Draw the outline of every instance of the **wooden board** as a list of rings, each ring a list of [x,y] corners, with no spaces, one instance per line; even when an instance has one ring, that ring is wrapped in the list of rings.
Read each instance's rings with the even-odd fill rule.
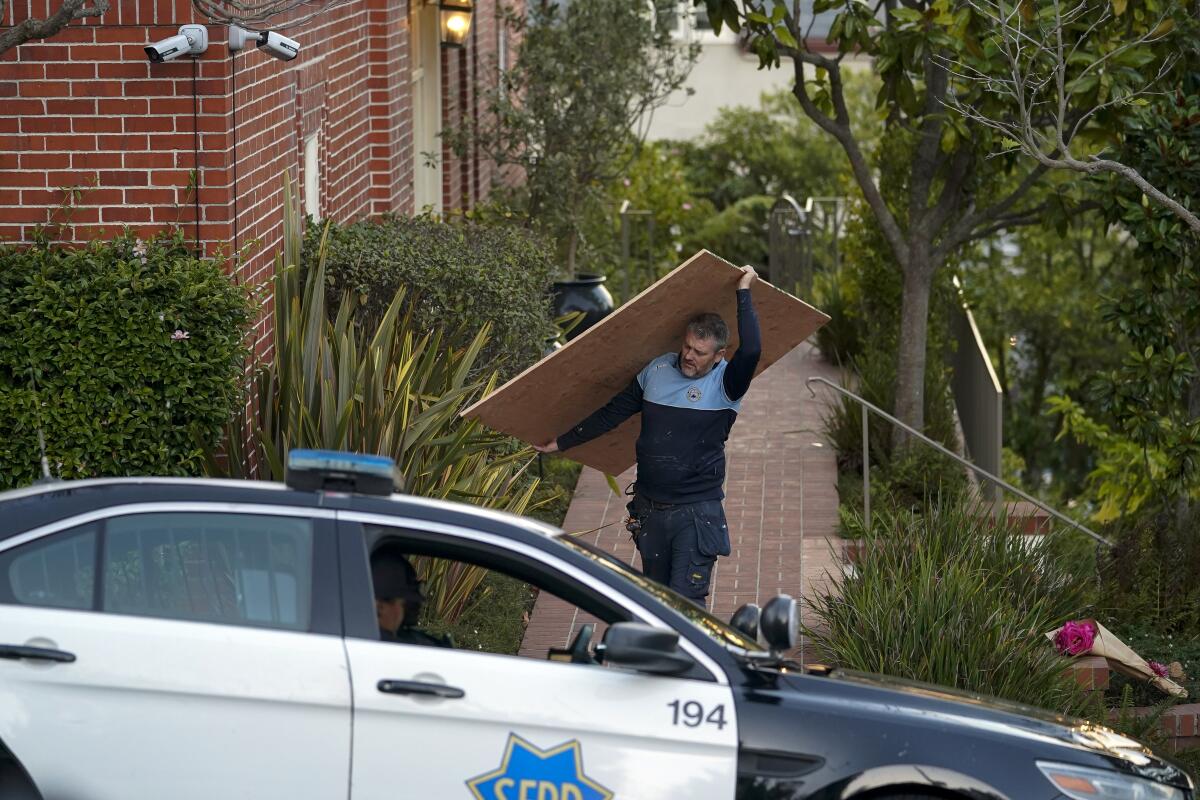
[[[687,320],[704,311],[719,312],[731,329],[730,358],[737,348],[735,288],[741,274],[740,269],[704,249],[560,349],[546,357],[461,413],[529,443],[541,444],[556,438],[599,408],[630,383],[646,364],[661,354],[679,351]],[[756,375],[762,372],[814,333],[829,317],[806,303],[759,279],[751,287],[762,336],[762,353]],[[568,457],[609,474],[619,475],[635,463],[635,442],[641,427],[639,413],[611,432],[564,453]]]

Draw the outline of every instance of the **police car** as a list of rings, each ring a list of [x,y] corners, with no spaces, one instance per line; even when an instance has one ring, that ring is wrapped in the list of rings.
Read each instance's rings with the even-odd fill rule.
[[[1186,774],[1134,741],[1097,727],[931,687],[838,670],[802,669],[782,657],[796,636],[796,604],[786,596],[737,614],[738,627],[722,622],[588,545],[532,520],[391,493],[390,464],[370,457],[294,453],[288,485],[188,479],[114,479],[49,483],[0,494],[0,797],[49,800],[379,799],[582,800],[862,798],[900,800],[944,798],[1193,800],[1193,786]],[[520,656],[383,641],[374,608],[369,555],[383,544],[416,555],[479,565],[532,584],[560,599],[564,618],[591,619],[571,641]]]

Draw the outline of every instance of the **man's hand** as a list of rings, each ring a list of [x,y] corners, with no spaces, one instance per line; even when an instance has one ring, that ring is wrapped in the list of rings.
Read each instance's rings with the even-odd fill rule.
[[[550,442],[540,445],[533,445],[533,448],[540,453],[551,453],[558,452],[559,448],[556,440],[551,440]]]
[[[748,289],[758,276],[755,270],[752,266],[747,265],[742,268],[742,276],[739,281],[737,289]]]

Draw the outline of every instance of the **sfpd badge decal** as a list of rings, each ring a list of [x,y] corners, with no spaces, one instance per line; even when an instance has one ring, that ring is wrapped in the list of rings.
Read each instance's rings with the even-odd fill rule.
[[[581,749],[579,740],[572,740],[544,751],[513,733],[509,737],[500,766],[495,770],[468,780],[466,784],[476,800],[611,800],[613,793],[584,776]]]
[[[692,386],[687,389],[687,399],[692,402],[697,402],[701,399],[702,393],[699,387],[695,386]]]

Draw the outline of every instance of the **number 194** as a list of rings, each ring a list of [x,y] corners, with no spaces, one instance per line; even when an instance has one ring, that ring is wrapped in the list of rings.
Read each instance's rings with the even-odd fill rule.
[[[677,726],[681,724],[687,727],[696,728],[703,724],[711,724],[717,726],[718,730],[722,730],[726,724],[724,704],[719,704],[709,710],[706,715],[703,705],[697,701],[685,701],[676,700],[666,704],[672,711],[672,724]]]

